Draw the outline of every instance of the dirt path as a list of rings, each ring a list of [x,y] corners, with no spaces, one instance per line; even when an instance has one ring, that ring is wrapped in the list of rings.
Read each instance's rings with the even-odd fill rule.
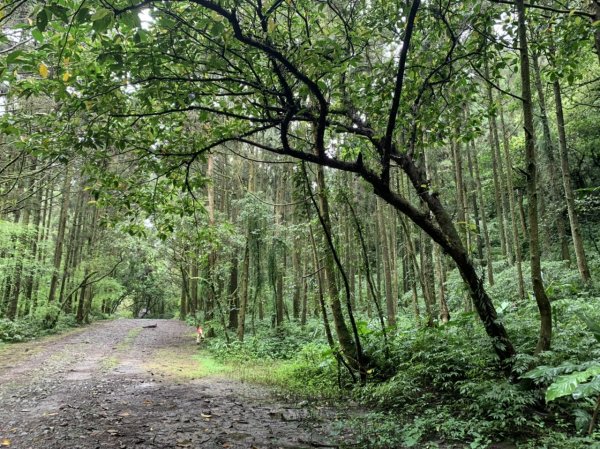
[[[203,363],[190,361],[197,350],[191,330],[183,323],[171,320],[119,320],[98,323],[65,336],[44,341],[16,345],[0,350],[0,446],[22,449],[171,448],[289,448],[336,447],[346,438],[334,435],[329,424],[337,418],[337,412],[331,409],[284,404],[264,388],[225,379],[212,377],[196,379],[172,375],[180,368],[172,366],[167,370],[160,370],[160,359],[167,354],[176,354],[181,363]],[[157,322],[157,327],[151,330],[141,326]]]

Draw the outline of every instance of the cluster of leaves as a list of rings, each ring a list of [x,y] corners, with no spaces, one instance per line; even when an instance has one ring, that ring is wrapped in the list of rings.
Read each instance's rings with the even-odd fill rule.
[[[398,445],[415,446],[422,437],[438,434],[450,441],[490,442],[492,438],[498,438],[512,434],[516,428],[526,432],[539,426],[540,419],[528,417],[537,399],[536,393],[525,390],[518,385],[507,382],[498,371],[495,360],[484,347],[485,341],[471,314],[457,316],[446,326],[414,332],[406,331],[397,334],[390,343],[391,360],[396,367],[396,373],[386,381],[373,384],[357,392],[360,399],[393,413],[397,422],[406,423],[397,427]],[[378,434],[382,429],[367,426]]]
[[[311,325],[304,327],[291,323],[276,329],[269,328],[265,326],[258,326],[252,336],[247,336],[243,342],[235,341],[228,344],[220,340],[213,341],[210,345],[211,352],[217,357],[222,359],[243,361],[256,360],[289,360],[295,358],[304,347],[315,342],[325,343],[323,336],[322,326],[317,322],[311,322]]]
[[[581,405],[574,410],[576,426],[579,432],[586,431],[592,435],[596,423],[593,415],[597,415],[600,402],[600,362],[595,357],[590,360],[580,363],[566,362],[554,367],[545,365],[539,366],[523,375],[524,378],[533,379],[536,383],[547,387],[545,397],[547,403],[570,396]],[[596,340],[600,343],[600,321],[593,320],[584,315],[579,315]],[[599,353],[597,349],[590,351],[590,356]],[[589,413],[591,408],[593,412]]]

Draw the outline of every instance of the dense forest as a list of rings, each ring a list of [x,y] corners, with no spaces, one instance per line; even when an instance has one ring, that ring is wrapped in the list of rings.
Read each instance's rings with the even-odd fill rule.
[[[373,410],[361,417],[369,447],[425,447],[424,441],[468,442],[473,449],[513,438],[525,447],[579,448],[600,446],[600,108],[600,1],[522,1],[202,0],[172,1],[146,0],[3,1],[0,14],[0,339],[10,343],[109,317],[178,318],[205,327],[207,349],[222,360],[279,363],[279,382],[315,398],[348,395]]]

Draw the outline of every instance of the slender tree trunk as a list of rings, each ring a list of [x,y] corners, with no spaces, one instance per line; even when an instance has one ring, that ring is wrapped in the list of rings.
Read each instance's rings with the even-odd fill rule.
[[[440,315],[439,315],[441,324],[445,324],[448,323],[450,319],[450,315],[446,299],[445,284],[445,272],[444,267],[443,260],[440,248],[437,244],[434,247],[434,253],[435,265],[436,277],[438,281],[438,289],[439,301]]]
[[[426,313],[427,326],[432,327],[433,325],[433,306],[431,302],[431,297],[423,273],[423,271],[419,265],[416,255],[416,249],[411,237],[410,227],[401,216],[401,224],[406,236],[407,248],[406,246],[407,253],[412,263],[412,272],[414,276],[414,282],[419,282],[423,294]],[[414,289],[413,293],[417,291]]]
[[[336,281],[335,264],[334,258],[331,249],[326,249],[324,256],[324,268],[329,294],[334,325],[338,339],[343,352],[350,361],[358,362],[358,355],[356,352],[355,343],[347,326],[343,315],[339,288]],[[319,210],[323,220],[324,232],[331,234],[331,224],[324,170],[322,166],[316,166]]]
[[[231,264],[229,284],[229,303],[228,324],[228,328],[235,331],[238,327],[239,311],[239,306],[238,275],[238,259],[237,254],[234,253],[231,260]]]
[[[301,295],[302,291],[301,266],[301,246],[299,238],[295,238],[295,244],[292,253],[292,267],[294,279],[294,285],[292,307],[292,315],[295,321],[299,321],[301,310]]]
[[[33,209],[33,227],[35,234],[31,239],[31,244],[30,248],[31,254],[31,261],[34,266],[39,257],[38,250],[38,240],[40,240],[41,232],[41,219],[43,189],[38,185],[35,202]],[[36,274],[33,269],[29,269],[25,283],[24,292],[24,296],[29,306],[29,311],[33,310],[33,299],[34,281],[36,278]]]
[[[579,272],[581,279],[586,283],[591,282],[591,277],[584,249],[579,222],[575,209],[575,203],[572,185],[571,183],[565,127],[563,112],[562,97],[559,80],[555,80],[553,86],[556,108],[556,114],[559,139],[559,152],[561,163],[561,171],[562,179],[570,225],[572,238]],[[595,3],[600,18],[600,7],[598,2]],[[600,53],[600,42],[597,49]]]
[[[481,211],[484,210],[484,204],[478,205],[479,191],[474,173],[472,151],[469,143],[466,148],[470,187],[469,188],[474,218],[475,224],[477,255],[483,266],[484,260],[484,245],[482,235],[483,231],[481,228],[481,221],[486,218],[482,216]],[[486,223],[486,232],[487,230],[487,221]]]
[[[502,131],[504,156],[506,168],[506,179],[508,191],[509,212],[515,257],[515,261],[517,272],[517,277],[519,296],[520,299],[525,299],[525,290],[523,273],[522,268],[522,256],[521,245],[519,237],[515,207],[514,192],[514,188],[512,178],[512,159],[510,153],[510,149],[504,121],[503,105],[499,104]]]
[[[505,182],[504,169],[500,149],[498,130],[495,113],[491,113],[488,118],[489,132],[489,140],[492,153],[493,178],[495,191],[495,197],[497,204],[497,217],[501,242],[502,252],[512,266],[514,260],[507,229],[507,202],[505,193],[507,193]],[[494,100],[492,88],[489,84],[486,84],[486,90],[488,107],[492,112],[494,109]],[[485,71],[487,77],[488,75],[487,62],[486,64]]]
[[[595,48],[597,55],[599,63],[600,63],[600,27],[597,26],[597,24],[600,20],[600,0],[591,0],[591,9],[593,16],[591,19],[591,22],[596,24],[594,35],[594,40]]]
[[[277,176],[275,198],[276,205],[274,208],[275,224],[276,232],[272,250],[273,252],[274,262],[272,267],[274,279],[275,298],[276,326],[281,326],[284,321],[284,288],[283,277],[285,270],[285,256],[282,229],[284,224],[283,211],[284,193],[284,175],[282,174]],[[281,262],[279,262],[279,254],[281,257]]]
[[[531,87],[530,82],[530,72],[524,0],[516,0],[518,19],[518,30],[520,50],[520,68],[522,88],[522,96],[525,136],[525,159],[527,170],[527,182],[528,200],[531,274],[534,292],[540,315],[540,333],[535,353],[550,350],[552,334],[552,313],[551,306],[542,281],[538,226],[537,173]]]
[[[458,228],[460,231],[461,237],[464,245],[468,245],[468,230],[466,209],[467,209],[465,196],[464,193],[463,168],[460,144],[453,140],[451,143],[451,147],[454,165],[455,182],[457,195],[456,204],[457,202],[457,212]]]
[[[481,206],[481,220],[486,253],[486,265],[488,281],[490,285],[494,286],[493,259],[490,240],[485,209],[485,205],[478,161],[476,152],[473,152],[472,156],[474,172],[475,173],[476,189],[479,202]]]
[[[395,301],[393,296],[392,283],[392,276],[390,264],[389,250],[386,226],[385,225],[384,208],[381,200],[377,199],[376,203],[377,213],[377,217],[379,225],[379,239],[382,250],[382,265],[384,276],[384,280],[386,303],[387,318],[389,326],[396,326],[396,314]]]
[[[207,279],[206,298],[204,306],[204,318],[208,324],[214,317],[214,307],[216,299],[216,288],[214,276],[217,255],[215,249],[211,247],[208,257],[207,272]],[[215,227],[215,198],[214,179],[213,175],[214,171],[214,161],[215,157],[212,153],[208,155],[206,175],[213,182],[209,182],[207,189],[207,206],[209,225],[210,229]],[[206,333],[207,337],[214,337],[214,329],[212,325],[206,325],[207,329]]]
[[[522,233],[525,237],[529,238],[529,233],[524,205],[524,194],[523,189],[517,187],[516,191],[517,195],[520,222]]]
[[[557,165],[554,154],[554,145],[552,140],[547,112],[546,103],[539,65],[538,55],[534,53],[532,56],[535,84],[537,92],[540,111],[540,118],[542,126],[544,143],[542,147],[545,153],[547,161],[547,177],[549,181],[549,189],[554,207],[550,208],[555,215],[554,219],[561,249],[561,259],[570,262],[569,248],[566,236],[566,227],[563,216],[564,208],[559,206],[562,204],[563,193],[555,171]]]
[[[187,317],[188,297],[188,287],[189,289],[188,282],[186,272],[185,264],[180,264],[181,280],[181,293],[180,308],[179,319],[185,321]]]
[[[244,255],[242,265],[241,291],[240,294],[240,306],[238,316],[237,338],[241,343],[244,339],[246,314],[248,302],[249,290],[249,283],[250,279],[249,275],[250,261],[249,244],[248,240],[249,232],[247,234],[247,239],[244,251]]]
[[[53,270],[48,298],[49,303],[53,302],[55,299],[63,254],[63,248],[67,221],[71,187],[71,175],[67,166],[62,191],[62,195],[61,208],[59,218],[58,229],[54,251],[53,266]]]
[[[302,269],[303,274],[302,279],[302,285],[301,308],[301,313],[300,322],[302,326],[306,325],[307,321],[308,311],[308,288],[306,268],[306,262],[303,262]]]
[[[198,260],[199,256],[194,249],[192,252],[191,260],[189,264],[190,268],[189,270],[188,283],[190,295],[189,302],[189,310],[191,315],[196,316],[197,311],[203,307],[199,303],[198,287],[199,275],[199,271]]]

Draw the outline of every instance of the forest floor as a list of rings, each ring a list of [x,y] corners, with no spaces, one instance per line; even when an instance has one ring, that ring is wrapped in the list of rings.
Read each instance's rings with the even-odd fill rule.
[[[173,320],[122,320],[100,322],[62,335],[36,341],[0,347],[0,446],[18,449],[175,448],[289,448],[334,447],[351,443],[351,432],[335,430],[332,424],[345,415],[348,411],[304,402],[297,404],[286,401],[267,388],[217,375],[202,376],[202,357],[198,357],[193,330],[181,322]],[[156,322],[157,328],[143,328]]]

